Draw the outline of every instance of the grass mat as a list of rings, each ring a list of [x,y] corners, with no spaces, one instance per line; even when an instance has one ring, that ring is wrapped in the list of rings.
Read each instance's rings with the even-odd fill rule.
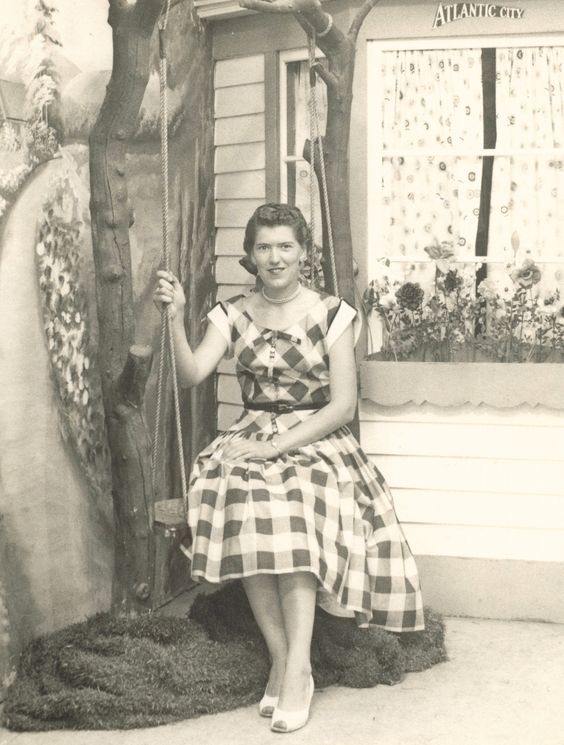
[[[264,691],[269,668],[266,650],[240,584],[236,582],[211,595],[201,595],[196,598],[188,618],[169,618],[154,614],[128,619],[102,614],[35,640],[22,653],[16,680],[8,690],[4,708],[4,725],[12,730],[91,729],[120,729],[154,726],[258,702]],[[396,635],[375,627],[360,630],[352,620],[335,618],[318,609],[316,613],[312,649],[314,677],[318,688],[333,684],[358,687],[398,683],[406,673],[422,670],[446,659],[443,622],[439,615],[426,608],[426,631]]]

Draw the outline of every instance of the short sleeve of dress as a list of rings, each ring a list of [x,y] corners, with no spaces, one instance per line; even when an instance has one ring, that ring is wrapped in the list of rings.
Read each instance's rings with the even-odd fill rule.
[[[224,304],[218,301],[207,314],[208,321],[212,323],[215,326],[226,341],[228,346],[224,355],[224,358],[229,359],[233,356],[233,347],[231,333],[231,325],[228,310]]]
[[[347,327],[357,319],[358,315],[356,309],[345,300],[341,299],[337,309],[329,320],[329,324],[326,339],[327,348],[330,349],[334,343],[341,335]],[[355,345],[360,331],[360,325],[355,323]]]

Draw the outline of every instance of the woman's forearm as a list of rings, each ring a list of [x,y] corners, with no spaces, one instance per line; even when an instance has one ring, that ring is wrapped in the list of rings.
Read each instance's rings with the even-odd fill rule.
[[[289,430],[275,437],[276,446],[284,453],[311,443],[324,437],[352,420],[355,412],[355,405],[350,403],[331,402]]]
[[[180,384],[184,387],[191,387],[201,382],[213,371],[226,351],[229,341],[223,333],[215,327],[214,323],[209,323],[203,338],[194,351],[189,346],[184,324],[185,296],[179,281],[170,272],[160,269],[157,273],[159,280],[153,296],[155,304],[160,311],[168,313],[171,324],[175,356],[176,370]]]
[[[179,382],[182,387],[191,387],[200,382],[198,371],[198,366],[197,359],[188,342],[182,317],[175,317],[172,322],[172,327],[175,351],[176,367]]]

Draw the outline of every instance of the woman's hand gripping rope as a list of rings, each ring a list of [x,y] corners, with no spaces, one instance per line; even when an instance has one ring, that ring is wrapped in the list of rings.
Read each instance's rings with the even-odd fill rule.
[[[153,295],[153,300],[157,308],[162,312],[167,307],[171,308],[169,312],[171,319],[178,317],[183,318],[185,305],[186,301],[183,289],[179,281],[170,271],[160,270],[157,272],[158,282]]]

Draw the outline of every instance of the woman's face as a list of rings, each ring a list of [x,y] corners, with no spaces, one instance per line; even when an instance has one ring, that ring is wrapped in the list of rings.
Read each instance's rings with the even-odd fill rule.
[[[292,290],[298,281],[300,273],[300,261],[305,259],[305,250],[298,242],[292,227],[285,225],[277,225],[275,226],[260,226],[257,231],[254,245],[252,251],[252,258],[256,264],[258,275],[262,280],[267,291],[274,297],[278,295],[283,296],[286,290]]]

